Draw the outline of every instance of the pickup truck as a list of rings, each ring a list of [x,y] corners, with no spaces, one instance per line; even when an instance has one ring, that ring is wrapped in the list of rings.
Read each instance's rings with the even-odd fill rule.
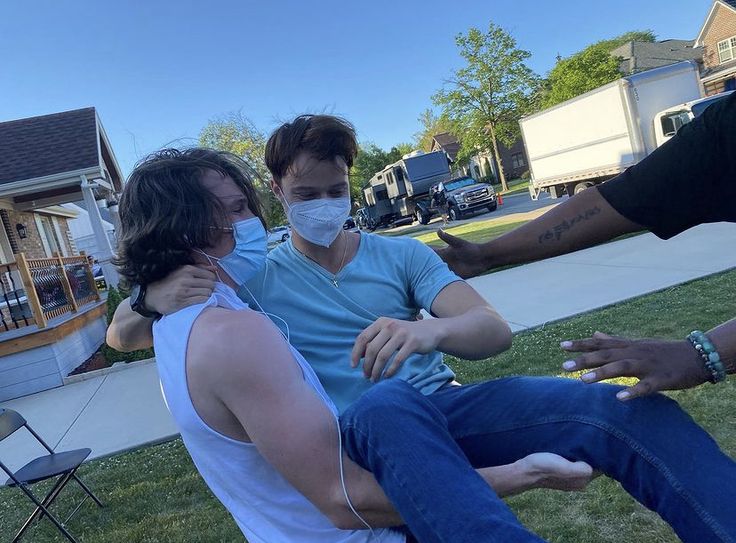
[[[460,177],[441,184],[444,188],[445,194],[447,198],[449,220],[456,220],[460,219],[464,216],[478,211],[482,209],[486,209],[491,212],[497,210],[497,196],[492,186],[487,183],[481,183],[470,177]],[[439,184],[432,187],[429,194],[433,194],[440,186]],[[434,207],[429,208],[435,214],[441,211]]]

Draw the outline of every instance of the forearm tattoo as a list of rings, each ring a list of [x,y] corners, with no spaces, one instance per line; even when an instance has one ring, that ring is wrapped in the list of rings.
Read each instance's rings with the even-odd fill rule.
[[[601,210],[597,205],[577,215],[569,220],[564,220],[539,236],[538,243],[541,244],[551,241],[559,241],[564,234],[581,223],[590,219],[601,212]]]

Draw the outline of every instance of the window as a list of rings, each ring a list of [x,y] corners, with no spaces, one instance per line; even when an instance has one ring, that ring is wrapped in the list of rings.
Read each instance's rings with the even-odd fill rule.
[[[661,120],[662,126],[662,131],[665,137],[669,137],[674,136],[681,127],[689,122],[690,118],[687,112],[681,111],[664,116]]]
[[[526,165],[526,164],[523,153],[516,153],[512,155],[512,164],[513,168],[520,168]]]
[[[51,257],[55,254],[61,254],[60,250],[61,244],[58,238],[51,220],[49,216],[34,214],[35,221],[40,235],[43,247],[47,257]]]
[[[718,48],[719,62],[722,63],[732,60],[736,58],[736,35],[730,38],[722,41],[718,43]]]

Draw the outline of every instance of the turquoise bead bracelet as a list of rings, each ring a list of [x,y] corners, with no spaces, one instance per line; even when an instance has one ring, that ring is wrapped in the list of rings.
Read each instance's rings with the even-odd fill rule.
[[[687,339],[698,353],[703,361],[705,366],[711,374],[710,382],[715,383],[722,381],[726,378],[726,373],[725,368],[715,347],[708,337],[702,332],[697,330],[690,333],[687,337]]]

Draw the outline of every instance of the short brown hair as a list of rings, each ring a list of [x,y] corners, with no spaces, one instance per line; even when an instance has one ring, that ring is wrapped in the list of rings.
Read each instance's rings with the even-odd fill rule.
[[[211,170],[230,177],[246,196],[250,210],[263,222],[263,212],[254,184],[257,175],[251,167],[239,157],[230,153],[203,148],[192,148],[187,150],[163,149],[144,159],[136,166],[126,182],[119,204],[120,227],[117,258],[113,259],[121,274],[129,283],[145,285],[162,279],[180,266],[193,263],[192,249],[210,247],[218,231],[216,227],[230,226],[230,220],[220,201],[200,182],[206,171]]]
[[[265,156],[265,162],[275,181],[279,183],[286,174],[300,152],[306,152],[319,161],[332,160],[340,156],[350,169],[358,151],[358,146],[354,126],[344,118],[328,115],[301,115],[282,125],[272,133],[266,145]]]

